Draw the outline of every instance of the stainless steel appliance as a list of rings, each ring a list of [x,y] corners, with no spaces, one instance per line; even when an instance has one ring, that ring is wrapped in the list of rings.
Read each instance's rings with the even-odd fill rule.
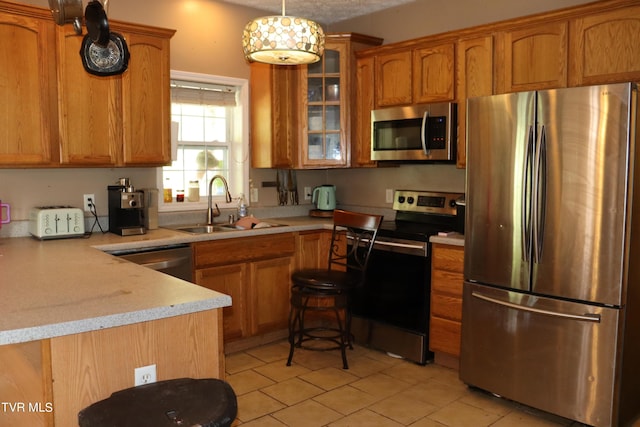
[[[108,186],[109,231],[113,233],[125,236],[130,235],[138,235],[147,233],[144,224],[144,193],[141,191],[136,191],[127,178],[122,178],[119,185],[114,185]]]
[[[352,330],[356,342],[389,352],[421,364],[427,363],[434,356],[429,350],[429,337],[431,258],[429,238],[441,231],[455,230],[456,220],[456,209],[455,200],[462,194],[402,190],[395,192],[393,206],[396,213],[395,220],[383,221],[370,257],[365,284],[354,295]]]
[[[510,94],[469,99],[467,118],[467,212],[460,377],[464,382],[536,408],[594,426],[625,425],[640,412],[638,401],[640,394],[640,276],[638,222],[640,187],[635,169],[640,150],[636,148],[635,134],[638,126],[637,89],[633,83]]]
[[[371,159],[381,161],[439,162],[455,163],[456,159],[457,133],[457,105],[453,103],[437,103],[433,104],[421,104],[402,107],[393,107],[371,111],[372,140],[371,145]]]
[[[31,209],[29,215],[29,233],[34,237],[42,240],[67,238],[83,236],[85,231],[84,214],[81,209],[68,206],[44,206]]]
[[[109,252],[111,254],[143,266],[187,281],[193,282],[192,267],[192,250],[190,246],[186,244],[172,245],[154,248],[113,251]]]

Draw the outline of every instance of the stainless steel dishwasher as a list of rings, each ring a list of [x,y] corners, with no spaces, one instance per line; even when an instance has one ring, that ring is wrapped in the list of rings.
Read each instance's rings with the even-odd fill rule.
[[[193,282],[192,250],[189,245],[171,245],[169,246],[113,251],[107,252],[113,255],[166,274],[191,282]]]

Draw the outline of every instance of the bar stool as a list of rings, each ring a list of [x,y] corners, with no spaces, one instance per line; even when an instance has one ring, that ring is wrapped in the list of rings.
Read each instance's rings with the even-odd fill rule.
[[[108,398],[93,404],[81,410],[78,415],[79,427],[164,427],[187,426],[217,427],[230,426],[237,415],[237,401],[235,393],[229,384],[219,379],[202,379],[180,378],[138,386],[115,392]]]
[[[291,365],[295,347],[323,351],[341,349],[343,368],[348,369],[346,347],[352,348],[351,323],[351,299],[353,291],[364,283],[368,260],[383,216],[372,215],[335,209],[333,219],[333,229],[328,258],[327,268],[319,269],[306,269],[294,271],[291,276],[291,305],[289,319],[289,338],[290,349],[287,366]],[[305,317],[308,312],[320,312],[332,314],[336,324],[305,326]],[[325,341],[325,345],[319,346],[309,345],[308,341]]]

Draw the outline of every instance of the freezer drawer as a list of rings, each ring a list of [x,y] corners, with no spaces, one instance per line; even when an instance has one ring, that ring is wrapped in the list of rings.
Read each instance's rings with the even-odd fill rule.
[[[606,308],[522,294],[465,282],[463,297],[463,318],[460,366],[460,378],[466,383],[527,405],[594,426],[611,426],[614,400],[614,382],[616,366],[616,352],[620,309]]]

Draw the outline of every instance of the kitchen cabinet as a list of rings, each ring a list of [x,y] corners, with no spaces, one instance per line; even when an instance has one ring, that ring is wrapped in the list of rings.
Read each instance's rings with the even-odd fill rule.
[[[544,23],[538,22],[532,25],[510,29],[499,32],[497,36],[496,71],[497,93],[501,93],[567,87],[568,35],[568,21],[561,21]]]
[[[126,39],[131,56],[127,71],[121,75],[109,76],[96,76],[85,72],[78,54],[82,43],[82,37],[76,35],[70,26],[60,27],[58,31],[58,55],[61,164],[73,166],[158,166],[170,163],[170,97],[169,42],[174,31],[122,24],[111,23],[111,29],[122,34]]]
[[[288,324],[290,276],[295,264],[295,237],[293,233],[277,234],[215,240],[195,243],[193,247],[194,251],[195,280],[197,285],[231,295],[233,301],[232,306],[223,308],[223,322],[224,338],[227,342],[256,336],[280,330],[286,329]]]
[[[402,50],[375,55],[375,108],[411,104],[448,101],[454,101],[454,92],[455,46],[453,42],[439,42],[435,43],[420,44],[413,47],[407,47]]]
[[[356,139],[356,128],[352,123],[355,112],[355,51],[381,44],[381,39],[358,34],[330,34],[326,36],[325,49],[322,59],[317,63],[299,66],[277,66],[251,63],[250,87],[251,91],[251,110],[252,116],[250,128],[252,152],[252,166],[258,168],[281,168],[312,169],[346,167],[350,166],[351,145]]]
[[[355,139],[352,143],[351,162],[351,167],[373,167],[377,165],[377,162],[371,160],[371,112],[374,108],[375,103],[374,92],[374,68],[375,66],[373,57],[363,57],[356,60],[356,93],[355,97],[356,101],[354,118],[355,134]]]
[[[438,358],[438,353],[442,353],[446,356],[457,358],[460,354],[460,346],[462,315],[462,300],[463,278],[464,250],[463,246],[458,246],[434,243],[432,249],[431,296],[430,326],[429,333],[429,344],[430,350],[436,353],[436,362]]]
[[[570,53],[571,57],[570,80],[570,85],[575,86],[640,80],[640,46],[638,39],[640,32],[640,6],[636,5],[613,10],[608,10],[584,16],[574,19],[570,22]]]
[[[486,35],[467,39],[460,39],[457,44],[456,55],[456,77],[458,106],[458,132],[457,159],[456,164],[458,168],[466,168],[466,134],[465,130],[466,118],[466,102],[468,98],[493,94],[493,69],[494,65],[493,54],[494,39],[492,35]]]
[[[0,2],[0,63],[5,64],[0,71],[0,148],[0,167],[31,166],[49,166],[57,161],[57,148],[58,140],[56,123],[58,119],[56,103],[56,88],[55,28],[50,13],[44,14],[42,10],[12,3]]]
[[[453,42],[418,48],[413,50],[413,103],[445,102],[454,100],[454,66],[455,60],[454,53],[455,51]]]
[[[250,131],[251,163],[253,168],[293,168],[297,167],[298,147],[298,140],[297,135],[298,123],[296,114],[298,102],[296,87],[299,71],[299,66],[278,66],[260,63],[251,63],[249,84],[251,97],[250,107]]]

